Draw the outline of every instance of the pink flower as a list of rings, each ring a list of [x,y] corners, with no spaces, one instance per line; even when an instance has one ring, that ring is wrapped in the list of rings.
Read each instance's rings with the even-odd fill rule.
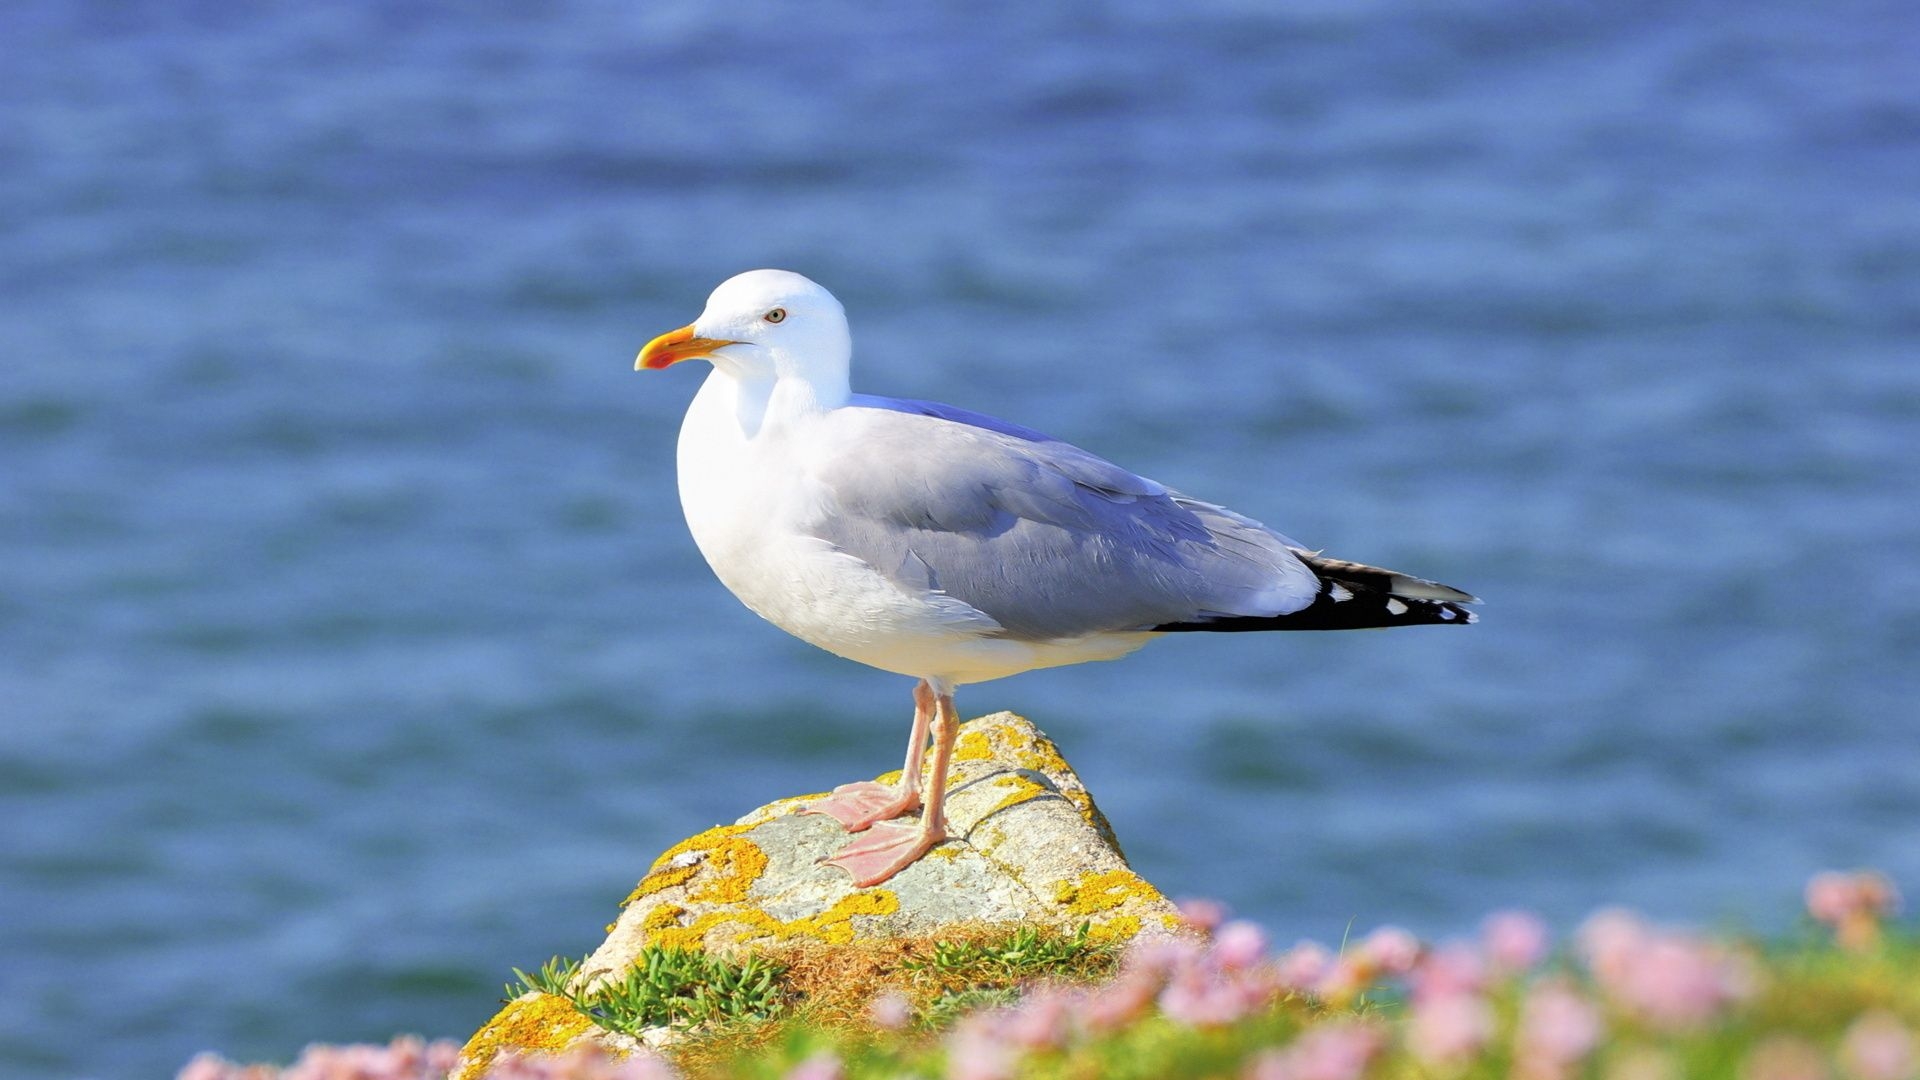
[[[1308,1030],[1287,1047],[1268,1051],[1255,1060],[1247,1074],[1248,1080],[1360,1080],[1369,1065],[1386,1046],[1387,1037],[1378,1026],[1364,1021],[1331,1021]]]
[[[1160,990],[1161,982],[1157,976],[1136,971],[1123,973],[1082,1000],[1078,1018],[1085,1028],[1092,1031],[1110,1031],[1129,1025],[1144,1016],[1150,1009]]]
[[[1012,1080],[1018,1055],[1013,1047],[997,1038],[993,1029],[995,1022],[991,1014],[977,1014],[962,1021],[947,1040],[947,1080]]]
[[[1202,898],[1186,898],[1178,901],[1176,905],[1183,921],[1189,926],[1204,933],[1210,933],[1226,920],[1227,910],[1223,904],[1213,900]]]
[[[1864,870],[1851,873],[1828,871],[1815,875],[1806,887],[1807,910],[1812,917],[1834,929],[1841,945],[1854,951],[1870,947],[1878,940],[1881,920],[1899,910],[1901,899],[1899,892],[1884,876],[1874,871]]]
[[[1213,963],[1225,970],[1238,970],[1252,967],[1264,957],[1268,944],[1267,936],[1258,926],[1250,922],[1237,920],[1221,926],[1215,936],[1210,956]]]
[[[1693,1027],[1713,1019],[1718,1011],[1753,992],[1753,972],[1739,956],[1687,935],[1654,928],[1632,913],[1613,909],[1602,911],[1581,925],[1577,940],[1602,991],[1645,1022],[1670,1031]]]
[[[1486,985],[1485,965],[1475,950],[1458,942],[1449,942],[1427,953],[1411,974],[1414,997],[1453,996],[1480,992]]]
[[[1564,981],[1555,979],[1541,982],[1529,989],[1521,1007],[1515,1041],[1516,1073],[1525,1077],[1546,1080],[1565,1076],[1596,1047],[1602,1032],[1601,1018],[1595,1007]]]
[[[595,1047],[586,1047],[559,1054],[507,1054],[495,1060],[482,1075],[482,1080],[678,1080],[679,1074],[661,1058],[649,1053],[642,1053],[620,1059]],[[346,1073],[338,1080],[386,1080],[382,1074]],[[286,1076],[283,1080],[322,1080],[326,1073],[311,1077]]]
[[[1545,924],[1536,916],[1526,911],[1508,910],[1495,913],[1482,922],[1481,946],[1491,966],[1504,974],[1517,974],[1530,970],[1544,958],[1549,944],[1549,934]]]
[[[458,1059],[460,1045],[444,1040],[430,1044],[415,1036],[399,1036],[386,1046],[366,1044],[338,1046],[318,1044],[307,1047],[297,1061],[283,1070],[267,1065],[240,1066],[212,1054],[199,1055],[177,1074],[177,1080],[442,1080]],[[586,1080],[599,1080],[600,1074],[595,1074]],[[666,1076],[671,1074],[646,1074],[650,1076]]]
[[[1713,1018],[1722,1008],[1751,994],[1754,976],[1744,959],[1686,934],[1654,929],[1629,913],[1615,910],[1599,912],[1585,923],[1578,934],[1579,943],[1596,980],[1609,997],[1643,1021],[1668,1031],[1698,1027]]]
[[[1910,1080],[1914,1075],[1918,1057],[1915,1038],[1895,1016],[1882,1010],[1864,1014],[1850,1026],[1843,1037],[1839,1050],[1839,1057],[1846,1071],[1858,1080]]]
[[[1332,954],[1323,946],[1313,941],[1302,941],[1279,957],[1276,966],[1276,978],[1285,989],[1296,991],[1315,990],[1333,962]]]
[[[1373,931],[1360,943],[1359,952],[1363,961],[1379,973],[1394,976],[1403,976],[1412,971],[1421,956],[1422,946],[1418,938],[1405,929],[1394,926],[1384,926]]]
[[[875,996],[869,1007],[869,1020],[877,1028],[887,1031],[900,1031],[910,1023],[912,1015],[911,1003],[906,996],[896,991],[887,991]]]
[[[1774,1035],[1763,1039],[1744,1057],[1739,1072],[1740,1080],[1827,1080],[1829,1073],[1824,1059],[1817,1049],[1801,1038],[1783,1035]]]
[[[1577,946],[1589,969],[1603,982],[1624,979],[1638,952],[1651,935],[1651,931],[1637,914],[1618,908],[1608,908],[1595,913],[1582,924],[1576,935]]]
[[[1344,1003],[1367,989],[1372,983],[1372,971],[1370,965],[1354,952],[1341,955],[1327,966],[1313,988],[1316,994],[1330,1002]]]
[[[1483,1048],[1494,1032],[1495,1018],[1487,1002],[1473,992],[1450,992],[1415,997],[1408,1036],[1408,1047],[1418,1059],[1430,1065],[1456,1065],[1471,1059]]]
[[[1170,1018],[1195,1027],[1216,1027],[1230,1024],[1246,1015],[1253,1006],[1248,997],[1231,979],[1196,968],[1176,973],[1161,992],[1159,998],[1160,1009]]]
[[[1046,986],[1033,992],[1002,1018],[1000,1032],[1007,1041],[1028,1049],[1054,1049],[1064,1045],[1068,1037],[1070,1016],[1079,999],[1078,993]]]
[[[1809,914],[1820,921],[1836,925],[1860,911],[1880,918],[1896,913],[1901,903],[1900,894],[1890,881],[1877,871],[1863,870],[1850,873],[1829,871],[1814,875],[1806,889],[1806,900]]]
[[[1123,956],[1123,970],[1145,972],[1164,977],[1175,971],[1197,964],[1203,952],[1203,946],[1185,938],[1144,936],[1135,939]]]
[[[843,1068],[837,1056],[830,1051],[822,1051],[797,1064],[785,1074],[784,1080],[843,1080]]]
[[[227,1080],[237,1070],[222,1058],[212,1053],[200,1053],[176,1074],[176,1080]]]

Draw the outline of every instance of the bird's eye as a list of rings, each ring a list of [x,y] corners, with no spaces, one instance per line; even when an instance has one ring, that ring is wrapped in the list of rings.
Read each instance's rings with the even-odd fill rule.
[[[787,316],[785,309],[777,307],[766,312],[763,317],[764,321],[774,324],[782,322]]]

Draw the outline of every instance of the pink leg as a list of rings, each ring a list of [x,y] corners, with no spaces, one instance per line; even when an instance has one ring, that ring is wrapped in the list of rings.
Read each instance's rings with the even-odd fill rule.
[[[879,823],[836,853],[827,863],[849,870],[856,887],[865,888],[885,881],[949,837],[944,806],[947,778],[959,723],[950,692],[936,694],[933,724],[933,751],[931,775],[928,781],[924,816],[918,826],[900,822]]]
[[[921,776],[930,720],[935,710],[935,695],[930,685],[923,679],[914,690],[916,711],[903,771],[898,785],[883,785],[869,780],[842,785],[826,797],[802,807],[801,812],[831,815],[850,832],[864,831],[876,823],[909,813],[922,805]]]

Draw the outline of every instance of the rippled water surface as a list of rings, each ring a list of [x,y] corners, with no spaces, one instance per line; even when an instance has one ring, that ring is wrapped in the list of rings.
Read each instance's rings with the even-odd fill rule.
[[[1518,3],[961,5],[945,16],[886,14],[869,5],[535,4],[501,12],[359,2],[286,6],[14,1],[0,18],[0,788],[0,1074],[163,1077],[199,1048],[284,1061],[306,1041],[467,1034],[489,1014],[507,968],[588,949],[643,866],[665,845],[768,800],[890,768],[910,706],[908,682],[812,651],[744,612],[706,572],[678,517],[671,454],[696,373],[633,374],[637,345],[694,317],[714,283],[750,266],[791,266],[835,289],[853,315],[860,388],[950,401],[1037,426],[1342,555],[1434,575],[1488,599],[1480,627],[1383,634],[1182,636],[1127,659],[966,688],[962,710],[1031,714],[1078,765],[1144,874],[1173,893],[1217,895],[1289,940],[1393,921],[1443,935],[1504,904],[1535,906],[1564,929],[1601,901],[1633,902],[1664,918],[1782,924],[1812,870],[1869,863],[1920,889],[1920,21],[1908,5]]]

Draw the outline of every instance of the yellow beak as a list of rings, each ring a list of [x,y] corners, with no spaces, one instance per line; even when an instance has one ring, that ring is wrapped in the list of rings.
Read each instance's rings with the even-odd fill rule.
[[[689,325],[654,338],[641,350],[636,359],[635,370],[660,370],[686,359],[710,356],[713,351],[738,342],[695,337],[693,326]]]

